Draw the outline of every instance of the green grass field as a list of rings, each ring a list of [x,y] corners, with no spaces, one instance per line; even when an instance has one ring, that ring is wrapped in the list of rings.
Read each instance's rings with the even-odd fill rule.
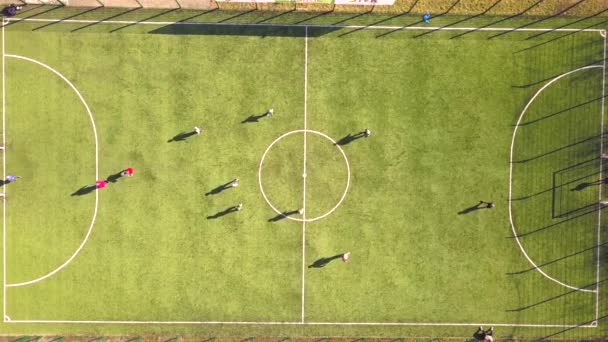
[[[4,27],[5,172],[23,177],[5,186],[5,320],[0,326],[1,334],[176,334],[218,336],[416,336],[469,337],[479,325],[494,325],[497,338],[594,338],[606,336],[606,232],[598,203],[608,193],[599,182],[606,174],[602,160],[605,39],[597,32],[563,32],[447,31],[259,26],[158,25],[21,22]],[[95,192],[85,188],[131,165],[136,174]],[[321,219],[304,223],[282,218],[267,204],[259,188],[279,211],[307,210],[293,219],[312,219],[336,209]],[[336,141],[369,127],[373,135],[338,147],[314,130]],[[324,267],[311,267],[316,261],[350,251],[350,262],[331,261]],[[178,142],[169,139],[198,125],[203,133]],[[240,186],[214,194],[205,194],[238,176]],[[78,90],[93,116],[67,81],[46,68],[20,56],[36,60],[58,71]],[[242,122],[261,113],[272,107],[275,115],[253,122]],[[481,200],[495,202],[494,209],[472,208]],[[241,202],[243,210],[212,217]],[[266,150],[279,136],[306,128],[311,131],[290,133]]]

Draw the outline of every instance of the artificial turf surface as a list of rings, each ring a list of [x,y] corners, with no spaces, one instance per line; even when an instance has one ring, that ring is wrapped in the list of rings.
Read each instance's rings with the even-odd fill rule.
[[[557,32],[526,41],[532,34],[514,33],[490,39],[496,32],[475,32],[455,40],[456,31],[435,33],[309,28],[306,49],[303,28],[99,25],[79,31],[85,24],[57,24],[40,30],[41,23],[19,23],[5,28],[6,53],[31,57],[56,69],[74,83],[92,110],[98,138],[100,179],[132,165],[136,176],[120,180],[97,192],[72,195],[95,181],[95,143],[91,121],[76,94],[55,74],[28,62],[6,56],[6,170],[24,178],[7,186],[7,283],[19,283],[45,275],[69,258],[85,237],[99,195],[95,226],[85,247],[68,266],[42,282],[7,289],[7,313],[12,320],[93,320],[299,322],[302,318],[302,277],[304,273],[304,317],[307,322],[587,324],[596,317],[596,294],[572,291],[543,277],[525,260],[514,239],[509,220],[509,174],[511,139],[522,109],[537,90],[552,78],[581,66],[602,63],[604,44],[598,33],[581,32],[556,39]],[[596,289],[597,211],[600,144],[602,73],[599,68],[567,76],[541,94],[523,118],[515,138],[513,170],[513,219],[529,256],[549,274],[572,286]],[[471,327],[296,326],[114,325],[63,325],[3,323],[0,331],[8,333],[132,333],[176,331],[188,334],[270,335],[467,336]],[[369,127],[373,134],[343,146],[350,166],[350,181],[339,149],[320,135],[307,133],[305,162],[302,133],[289,134],[268,151],[258,180],[259,160],[268,146],[282,134],[304,128],[306,106],[306,128],[323,132],[335,140]],[[328,217],[303,225],[288,219],[271,221],[277,214],[264,202],[257,181],[278,211],[297,210],[306,202],[306,218],[321,216],[339,202],[347,182],[351,185],[343,203]],[[504,326],[497,335],[542,338],[565,328],[523,328]],[[316,261],[348,251],[353,255],[347,264],[334,260],[322,268],[308,267]],[[599,328],[567,330],[566,336],[604,336],[602,321]],[[198,125],[204,133],[176,143],[167,140]],[[205,196],[208,191],[238,176],[240,187]],[[480,200],[493,201],[497,207],[462,213]],[[208,217],[241,202],[244,210],[212,219]],[[253,123],[243,121],[272,107],[276,114]],[[306,163],[306,196],[302,175]],[[305,260],[301,242],[305,227]]]

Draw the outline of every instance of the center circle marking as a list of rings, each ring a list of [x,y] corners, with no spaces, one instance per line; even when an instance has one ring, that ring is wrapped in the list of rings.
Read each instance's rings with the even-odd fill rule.
[[[272,204],[265,193],[262,183],[262,168],[266,155],[277,142],[290,135],[298,133],[312,133],[324,137],[337,147],[344,159],[347,170],[347,181],[346,186],[341,198],[334,207],[324,214],[310,219],[304,218],[298,218],[284,215],[286,218],[294,221],[307,222],[312,222],[324,218],[332,213],[341,205],[347,194],[350,184],[350,166],[346,155],[343,149],[330,137],[322,132],[305,129],[301,129],[288,132],[280,136],[269,145],[263,154],[259,166],[258,177],[260,190],[267,204],[279,215],[283,215],[283,213]],[[306,173],[303,173],[303,178],[307,177]]]

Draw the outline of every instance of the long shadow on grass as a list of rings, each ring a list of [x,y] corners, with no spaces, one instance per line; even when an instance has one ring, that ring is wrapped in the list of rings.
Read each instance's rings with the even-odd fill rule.
[[[559,152],[576,146],[582,144],[594,141],[595,140],[601,139],[601,135],[597,135],[566,145],[557,148],[550,151],[545,152],[529,158],[517,160],[512,161],[513,164],[518,164],[525,163]],[[585,161],[585,163],[591,161],[596,159],[590,159],[592,160]]]
[[[218,194],[228,189],[233,187],[234,180],[232,180],[224,184],[220,185],[206,193],[205,192],[205,196],[214,195]]]
[[[597,323],[607,318],[608,316],[608,315],[603,315],[589,321],[583,322],[571,327],[566,328],[555,333],[544,336],[540,338],[534,340],[534,342],[552,341],[551,340],[551,338],[558,335],[563,334],[567,332],[572,330],[577,329],[583,326],[587,326],[595,322]]]
[[[416,38],[424,36],[451,26],[457,25],[466,21],[471,20],[484,15],[496,6],[501,2],[504,0],[495,0],[495,2],[489,7],[482,12],[478,14],[471,16],[465,18],[455,22],[446,25],[442,27],[419,34],[414,36],[414,38]]]
[[[15,18],[14,21],[12,21],[4,25],[5,26],[7,26],[15,24],[20,22],[26,19],[32,18],[58,9],[66,7],[63,5],[59,5],[51,8],[38,13],[32,14],[32,15],[21,18]]]
[[[168,143],[175,142],[184,141],[193,136],[197,134],[196,132],[192,131],[188,132],[181,132],[173,137],[167,141]]]
[[[263,19],[257,22],[258,23],[263,23],[277,18],[282,16],[293,12],[297,10],[295,8],[288,11],[282,12],[276,15],[272,16],[268,18]]]
[[[334,260],[341,258],[343,254],[339,254],[331,257],[321,258],[313,262],[313,264],[309,265],[308,268],[322,268],[324,267]]]
[[[527,305],[519,308],[506,310],[508,312],[520,312],[537,306],[563,297],[573,293],[580,292],[577,288],[573,290],[568,290],[568,291],[556,296],[553,296],[535,303],[533,304]],[[607,281],[608,279],[605,279],[598,282],[594,282],[590,284],[584,286],[579,289],[589,289],[593,288],[602,283]]]
[[[524,126],[544,120],[555,116],[569,111],[601,100],[604,98],[608,97],[608,95],[604,96],[601,96],[597,98],[578,104],[558,111],[539,118],[524,122],[519,124],[519,126]]]
[[[503,19],[483,25],[472,30],[466,31],[462,33],[456,35],[450,38],[451,39],[458,38],[468,34],[479,30],[483,28],[489,27],[511,19],[515,18],[524,14],[533,8],[537,6],[543,2],[545,0],[537,0],[536,2],[524,10],[523,11],[511,16],[503,18]]]
[[[529,26],[548,20],[556,17],[561,15],[571,9],[588,0],[579,0],[579,1],[573,4],[550,16],[534,21],[530,22],[508,31],[504,31],[494,35],[487,38],[489,39],[493,39],[510,33]]]
[[[96,22],[90,23],[86,25],[73,30],[70,32],[76,32],[90,27],[96,25],[105,21],[109,21],[123,15],[136,11],[141,9],[143,7],[139,7],[137,8],[133,8],[111,16],[100,20]]]
[[[508,275],[512,275],[523,274],[528,272],[533,271],[539,268],[556,263],[563,260],[570,258],[574,256],[582,254],[586,252],[594,250],[600,248],[600,247],[608,244],[608,242],[604,242],[604,243],[587,248],[579,251],[559,258],[542,264],[536,265],[539,267],[534,267],[526,269],[521,271],[505,273]]]
[[[596,176],[601,172],[598,170],[596,170],[591,173],[586,174],[578,177],[567,182],[557,185],[555,179],[557,174],[572,168],[586,164],[590,162],[596,161],[600,158],[595,158],[577,164],[561,170],[559,170],[553,173],[553,183],[552,187],[529,195],[525,195],[515,198],[510,199],[512,202],[516,201],[520,201],[524,200],[553,191],[554,192],[559,188],[568,186],[572,184],[587,178],[591,176]],[[604,172],[604,170],[601,171]]]
[[[36,31],[62,22],[62,21],[71,19],[84,14],[95,11],[101,8],[104,8],[104,6],[97,6],[99,7],[92,8],[64,18],[58,21],[54,21],[38,27],[32,29],[32,31]]]
[[[291,211],[285,211],[279,214],[274,217],[269,219],[268,222],[277,222],[286,218],[291,215],[294,215],[299,213],[299,210],[295,210]]]
[[[333,13],[333,8],[332,10],[324,12],[319,13],[312,16],[303,20],[298,21],[293,23],[294,24],[300,24],[305,22],[308,21],[315,19],[328,14]]]
[[[400,31],[408,27],[413,26],[414,26],[423,22],[423,20],[419,20],[419,21],[413,23],[400,28],[395,29],[391,31],[381,34],[376,36],[376,38],[380,38],[398,31]],[[435,19],[445,15],[449,13],[455,6],[459,4],[461,0],[456,0],[445,12],[435,15],[434,16]]]
[[[268,37],[305,37],[305,27],[282,26],[278,25],[267,26],[256,24],[240,24],[237,26],[232,24],[212,23],[181,23],[179,24],[172,24],[150,31],[149,34],[191,35],[207,35],[230,36],[245,36]],[[342,28],[338,27],[314,27],[316,28],[308,27],[308,37],[319,37]]]
[[[543,79],[526,84],[518,85],[512,85],[512,88],[526,88],[540,84],[551,80],[561,75],[567,71],[558,74],[554,74],[550,76]],[[596,65],[601,65],[604,61],[606,59],[599,59],[583,65],[573,67],[571,70],[573,70],[584,67]]]
[[[415,0],[408,10],[402,13],[386,18],[365,26],[339,35],[339,37],[341,37],[354,33],[372,26],[378,25],[385,22],[404,16],[408,15],[417,4],[420,0]]]
[[[179,8],[174,8],[149,17],[117,28],[110,31],[112,33],[138,24],[139,23],[147,21],[164,15],[175,11],[179,10]]]
[[[222,211],[218,212],[215,214],[207,217],[208,220],[215,219],[219,218],[231,213],[238,211],[238,206],[232,206]]]
[[[94,185],[85,185],[70,195],[73,196],[79,196],[86,195],[96,190],[96,186]]]
[[[482,209],[489,209],[492,207],[489,207],[487,203],[483,201],[479,201],[476,205],[466,208],[457,213],[460,215],[468,214],[475,211]]]
[[[558,222],[554,223],[541,227],[529,232],[518,234],[516,235],[518,236],[511,236],[508,238],[522,238],[545,230],[562,224],[582,217],[591,214],[589,213],[594,213],[598,211],[594,210],[592,211],[588,211],[578,215],[574,216],[571,217]],[[603,211],[604,206],[598,209]]]
[[[233,16],[217,21],[220,23],[226,22],[233,19],[243,16],[256,11],[256,9],[251,9],[253,10],[243,11],[245,12],[240,12]]]
[[[546,44],[554,42],[562,38],[570,36],[574,34],[582,31],[588,29],[604,24],[608,22],[608,20],[604,20],[604,21],[597,23],[591,25],[571,32],[566,33],[557,37],[529,47],[519,50],[513,53],[515,54],[531,50]],[[557,27],[551,31],[547,31],[527,37],[526,40],[533,39],[545,34],[553,32],[557,29],[560,29],[566,26],[572,25],[599,15],[607,11],[608,11],[608,8],[607,8],[591,16],[583,18],[568,24]]]

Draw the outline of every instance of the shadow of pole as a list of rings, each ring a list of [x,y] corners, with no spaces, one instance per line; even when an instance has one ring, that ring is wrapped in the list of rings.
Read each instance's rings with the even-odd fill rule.
[[[574,293],[581,291],[578,289],[573,289],[571,290],[567,290],[569,291],[563,293],[540,301],[526,306],[515,309],[511,309],[505,311],[507,312],[519,312],[541,305],[568,295]],[[598,286],[602,283],[608,281],[605,279],[598,282],[594,282],[584,286],[579,289],[587,289],[592,288],[596,286]]]
[[[278,14],[265,19],[263,19],[257,22],[258,23],[264,23],[282,16],[293,12],[297,10],[295,8],[288,11],[282,12]]]
[[[90,23],[79,28],[73,30],[70,32],[76,32],[87,28],[96,25],[105,21],[111,20],[123,15],[136,11],[141,9],[143,7],[139,7],[137,8],[133,8],[111,16],[98,21],[93,23]]]
[[[179,9],[180,8],[174,8],[163,12],[144,19],[125,25],[110,31],[110,33],[116,32],[124,29],[138,24],[164,15],[175,11]]]
[[[543,2],[545,0],[536,0],[538,1],[534,3],[523,11],[516,14],[485,25],[483,25],[479,27],[456,35],[450,38],[451,39],[458,38],[468,34],[479,30],[511,19],[515,18],[524,14],[533,8],[537,6]]]
[[[546,262],[542,264],[537,265],[538,267],[539,268],[556,263],[574,256],[582,254],[589,251],[597,249],[604,245],[608,244],[608,242],[605,242],[598,245],[593,246],[576,252],[559,258],[551,261]],[[526,273],[537,269],[537,267],[533,267],[521,271],[505,273],[508,275],[517,275]]]
[[[416,22],[409,25],[404,26],[390,31],[376,36],[376,38],[380,38],[398,31],[401,31],[408,27],[410,27],[418,24],[423,22],[423,20],[421,20]],[[455,0],[455,1],[445,12],[435,15],[434,18],[438,18],[447,14],[457,5],[462,1],[460,0]]]
[[[532,46],[518,51],[514,52],[514,54],[527,51],[538,47],[546,44],[554,42],[565,37],[567,37],[580,32],[584,30],[590,29],[594,27],[603,25],[607,23],[608,23],[608,20],[605,20],[598,23],[593,24],[589,26],[579,29],[575,31],[569,32],[561,36],[552,39]],[[608,8],[597,14],[595,15],[598,15],[607,11],[608,11]],[[589,19],[587,18],[583,18],[582,20]],[[551,32],[553,31],[549,31],[547,32],[542,32],[545,33]],[[530,38],[529,36],[527,39]]]
[[[410,13],[420,0],[415,0],[413,4],[410,6],[408,10],[404,12],[378,21],[360,28],[358,28],[353,30],[339,35],[339,37],[342,37],[359,31],[388,21],[407,15]]]
[[[608,11],[608,8],[605,9],[592,15],[582,18],[579,19],[573,22],[564,24],[564,25],[559,26],[551,30],[538,33],[526,38],[526,40],[534,39],[549,33],[554,32],[559,29],[575,24],[576,24],[582,21],[588,20]]]
[[[588,325],[598,321],[604,319],[608,317],[608,315],[604,315],[597,318],[597,320],[595,319],[590,321],[584,322],[572,327],[566,328],[557,332],[534,340],[535,342],[550,341],[550,338],[560,334],[562,334],[574,329],[576,329],[582,326]]]
[[[510,33],[529,26],[548,20],[556,17],[561,15],[571,9],[588,0],[579,0],[579,1],[554,14],[545,18],[540,19],[523,25],[508,31],[505,31],[492,36],[488,37],[488,39],[493,39]]]
[[[51,22],[41,26],[32,29],[32,31],[35,31],[51,26],[61,22],[65,20],[68,20],[87,13],[92,12],[99,9],[100,8],[104,8],[104,6],[97,6],[99,7],[92,8],[73,15],[63,18],[60,20]]]
[[[443,29],[449,27],[456,25],[461,23],[478,17],[484,15],[491,10],[496,6],[504,0],[496,0],[493,4],[482,12],[480,13],[460,20],[446,25],[433,30],[431,30],[415,36],[413,37],[416,38],[421,37],[435,32]]]
[[[58,5],[51,8],[49,9],[26,17],[20,18],[15,18],[11,20],[12,21],[4,25],[5,27],[8,26],[18,23],[26,19],[34,18],[34,17],[51,12],[52,11],[62,8],[66,7],[62,5]]]

